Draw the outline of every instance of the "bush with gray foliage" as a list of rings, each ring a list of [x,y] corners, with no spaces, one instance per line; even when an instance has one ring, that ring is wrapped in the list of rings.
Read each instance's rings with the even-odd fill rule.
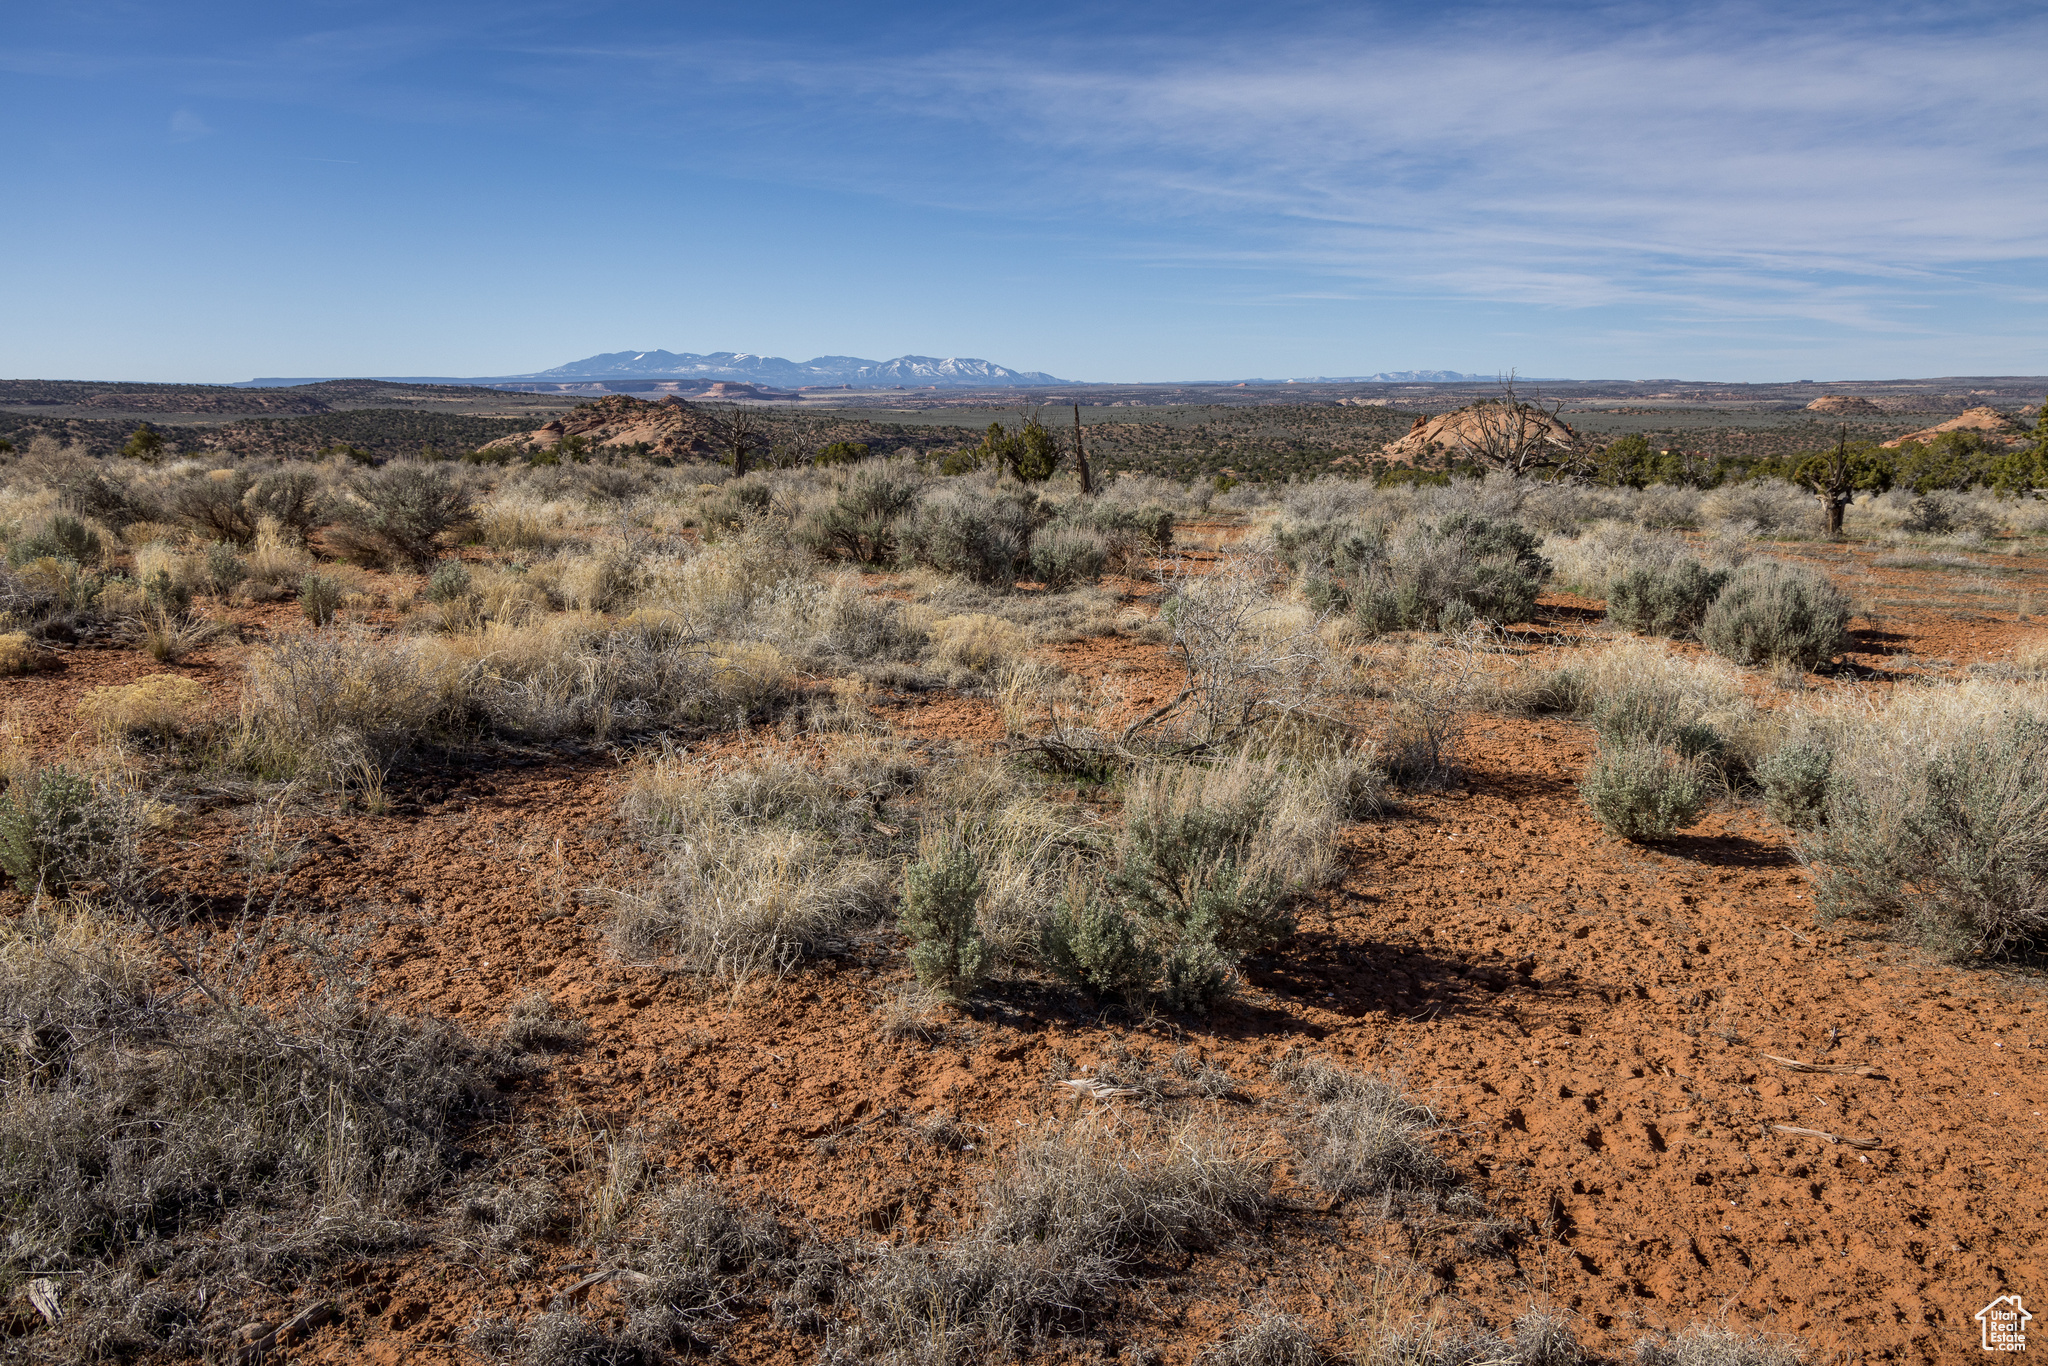
[[[1788,665],[1811,670],[1831,660],[1846,647],[1850,600],[1823,575],[1809,569],[1766,561],[1746,565],[1734,573],[1700,620],[1698,636],[1709,649],[1742,665]]]

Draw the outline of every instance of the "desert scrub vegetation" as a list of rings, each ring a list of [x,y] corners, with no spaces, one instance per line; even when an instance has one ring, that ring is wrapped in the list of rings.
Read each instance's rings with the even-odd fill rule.
[[[454,1179],[460,1131],[496,1111],[503,1060],[446,1025],[399,1020],[336,990],[312,994],[293,1010],[273,1014],[236,998],[225,982],[166,974],[155,941],[107,913],[78,907],[18,916],[0,931],[0,1014],[18,1033],[0,1058],[8,1104],[0,1110],[0,1196],[8,1213],[0,1268],[10,1281],[59,1273],[62,1318],[36,1335],[39,1351],[78,1359],[219,1349],[202,1322],[206,1279],[236,1271],[300,1268],[420,1240],[409,1215]]]
[[[1166,701],[1134,716],[1119,711],[1121,695],[1097,682],[1058,693],[1036,690],[1027,706],[1021,694],[1006,716],[1014,747],[1059,770],[1080,774],[1155,757],[1186,757],[1229,752],[1257,731],[1327,719],[1346,679],[1325,634],[1326,621],[1311,610],[1272,592],[1269,564],[1256,556],[1230,555],[1215,562],[1205,574],[1177,564],[1164,575],[1166,591],[1155,627],[1183,676],[1179,690]]]
[[[922,767],[888,740],[855,733],[838,736],[813,755],[764,750],[705,766],[681,749],[665,748],[640,761],[624,805],[629,819],[660,864],[650,880],[610,893],[612,943],[629,959],[670,958],[735,986],[759,971],[783,972],[807,956],[843,952],[883,928],[889,910],[908,941],[908,961],[926,990],[958,1001],[996,982],[1052,978],[1105,998],[1199,1012],[1226,993],[1241,959],[1273,948],[1292,934],[1294,898],[1333,879],[1340,823],[1377,807],[1378,786],[1370,755],[1329,749],[1290,759],[1277,750],[1197,764],[1164,763],[1129,774],[1114,824],[1088,820],[1042,793],[1043,784],[998,758],[953,759]]]
[[[1049,1342],[1079,1310],[1099,1305],[1152,1257],[1210,1248],[1236,1235],[1264,1210],[1272,1180],[1271,1159],[1192,1119],[1174,1127],[1133,1128],[1101,1113],[1027,1141],[982,1185],[979,1221],[961,1237],[929,1244],[885,1248],[851,1266],[838,1302],[850,1312],[828,1324],[827,1346],[848,1358],[878,1357],[946,1363],[1000,1359]]]
[[[1964,960],[2006,957],[2036,949],[2048,935],[2048,698],[2038,684],[1970,681],[1958,685],[1898,692],[1882,708],[1845,703],[1813,710],[1788,739],[1783,801],[1807,828],[1798,845],[1815,878],[1817,904],[1823,914],[1878,921],[1944,955]],[[1819,749],[1830,755],[1826,767],[1800,754]]]
[[[1333,753],[1322,761],[1285,765],[1277,751],[1260,756],[1247,751],[1214,764],[1160,765],[1137,770],[1129,779],[1114,844],[1093,870],[1078,865],[1041,931],[1043,959],[1054,974],[1077,988],[1134,1001],[1154,999],[1173,1010],[1204,1012],[1229,991],[1234,972],[1245,957],[1277,947],[1294,933],[1293,900],[1334,878],[1336,830],[1358,800],[1356,785],[1373,783],[1351,757]]]
[[[1707,786],[1693,757],[1671,753],[1651,740],[1637,739],[1602,743],[1579,785],[1580,795],[1609,834],[1631,841],[1656,840],[1696,822],[1706,804]]]
[[[895,762],[885,746],[849,747],[829,771],[774,753],[715,765],[708,772],[684,750],[665,748],[637,767],[624,804],[628,817],[661,862],[653,880],[633,891],[614,891],[609,935],[628,958],[672,957],[700,972],[738,985],[759,971],[783,972],[807,955],[829,951],[877,923],[888,904],[900,853],[878,820],[884,804],[915,772]]]
[[[583,1362],[663,1362],[707,1345],[740,1305],[776,1307],[793,1318],[811,1313],[836,1272],[825,1249],[798,1244],[772,1206],[743,1206],[707,1181],[664,1181],[642,1172],[649,1188],[624,1191],[621,1217],[597,1239],[623,1312],[623,1323],[606,1323],[561,1304],[523,1324],[507,1318],[486,1318],[472,1327],[466,1345],[485,1357],[536,1366]],[[624,1155],[636,1167],[643,1160],[636,1148]]]
[[[0,868],[24,897],[65,897],[80,885],[107,879],[131,853],[140,811],[134,795],[105,778],[61,762],[40,767],[28,766],[10,775],[4,794],[0,794]]]
[[[1850,606],[1848,597],[1817,571],[1766,561],[1746,565],[1730,577],[1702,616],[1697,629],[1701,642],[1717,653],[1743,664],[1777,664],[1813,670],[1839,654],[1846,644]]]
[[[1451,1171],[1429,1143],[1438,1128],[1435,1114],[1406,1095],[1396,1079],[1359,1073],[1290,1048],[1272,1067],[1272,1078],[1296,1098],[1305,1129],[1297,1145],[1305,1157],[1304,1174],[1313,1184],[1336,1195],[1386,1194],[1399,1197],[1428,1196],[1450,1184]]]
[[[1609,619],[1630,632],[1684,639],[1693,637],[1731,577],[1731,570],[1711,569],[1697,559],[1683,559],[1664,567],[1637,566],[1619,573],[1609,580],[1606,593]]]
[[[1276,525],[1272,536],[1276,557],[1299,575],[1302,594],[1315,607],[1348,613],[1368,635],[1398,630],[1456,630],[1475,622],[1504,623],[1528,619],[1551,565],[1538,553],[1539,537],[1518,523],[1458,511],[1441,517],[1372,523],[1333,521]]]

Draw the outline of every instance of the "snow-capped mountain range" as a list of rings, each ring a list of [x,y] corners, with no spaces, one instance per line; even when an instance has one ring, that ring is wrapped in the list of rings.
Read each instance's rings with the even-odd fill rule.
[[[800,363],[779,357],[729,352],[702,354],[653,350],[604,353],[539,372],[503,378],[539,382],[622,379],[732,381],[786,388],[845,385],[861,388],[912,386],[972,387],[1050,385],[1070,383],[1042,372],[1022,372],[982,359],[907,355],[883,362],[850,356],[822,356]]]

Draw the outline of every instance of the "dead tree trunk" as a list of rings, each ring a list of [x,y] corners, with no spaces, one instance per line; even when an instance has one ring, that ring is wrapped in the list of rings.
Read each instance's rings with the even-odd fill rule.
[[[1081,490],[1084,495],[1092,493],[1092,481],[1086,455],[1078,404],[1073,406],[1076,458]]]

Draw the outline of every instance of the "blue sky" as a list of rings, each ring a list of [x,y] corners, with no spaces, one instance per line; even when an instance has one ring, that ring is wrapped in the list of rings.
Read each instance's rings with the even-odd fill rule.
[[[2032,5],[1442,7],[1296,4],[890,5],[212,3],[46,0],[0,9],[0,132],[9,151],[0,376],[218,381],[264,375],[521,373],[620,348],[874,356],[966,355],[1088,380],[1286,377],[1427,368],[1577,377],[1766,379],[2048,373],[2048,8]]]

